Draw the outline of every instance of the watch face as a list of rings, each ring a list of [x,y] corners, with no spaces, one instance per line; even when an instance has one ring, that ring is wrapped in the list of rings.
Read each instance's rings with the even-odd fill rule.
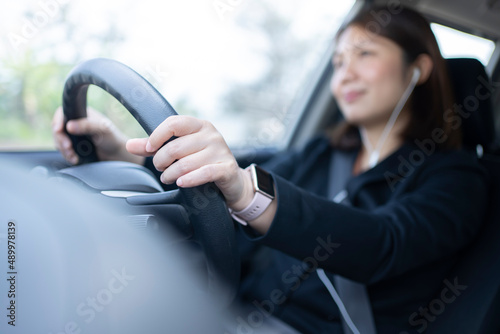
[[[274,191],[274,185],[272,177],[270,174],[258,166],[254,165],[255,177],[257,181],[257,190],[259,190],[267,194],[272,197],[274,197],[275,196]]]

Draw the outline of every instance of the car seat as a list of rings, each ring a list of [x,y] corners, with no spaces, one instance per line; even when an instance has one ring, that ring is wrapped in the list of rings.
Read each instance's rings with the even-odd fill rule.
[[[492,102],[492,96],[496,93],[487,75],[484,67],[478,60],[463,58],[447,59],[449,71],[454,90],[456,105],[462,105],[471,115],[463,120],[463,143],[466,148],[477,150],[480,163],[485,167],[490,175],[490,191],[487,217],[478,235],[472,243],[462,251],[463,256],[446,278],[450,282],[457,282],[466,288],[459,292],[455,300],[445,305],[441,313],[436,315],[428,325],[427,333],[500,333],[500,320],[498,316],[500,309],[500,205],[500,156],[494,154],[495,136]],[[441,289],[436,295],[437,301],[441,296]]]

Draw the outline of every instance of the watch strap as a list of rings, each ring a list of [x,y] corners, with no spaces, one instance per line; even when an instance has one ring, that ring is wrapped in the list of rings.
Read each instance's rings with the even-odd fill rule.
[[[257,191],[254,196],[251,202],[247,207],[240,211],[234,211],[230,210],[231,216],[237,221],[243,225],[247,226],[247,222],[255,219],[261,215],[267,208],[269,206],[273,199],[268,197]]]
[[[255,192],[252,200],[249,205],[240,211],[236,211],[229,209],[232,218],[241,224],[246,226],[248,221],[254,220],[264,212],[274,199],[274,191],[270,175],[255,164],[251,164],[246,170],[251,176],[253,187]],[[267,188],[267,191],[263,190]]]

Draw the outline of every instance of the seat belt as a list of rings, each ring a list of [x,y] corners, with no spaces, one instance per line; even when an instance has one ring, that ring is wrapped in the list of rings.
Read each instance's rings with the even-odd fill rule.
[[[333,279],[339,295],[322,269],[318,269],[318,275],[329,291],[340,310],[343,329],[345,334],[376,334],[376,330],[372,311],[366,286],[338,275],[334,275]],[[334,202],[346,205],[351,205],[348,199],[348,194],[345,188],[348,181],[352,176],[352,172],[357,152],[346,152],[334,150],[331,157],[328,190],[328,197],[333,199]]]

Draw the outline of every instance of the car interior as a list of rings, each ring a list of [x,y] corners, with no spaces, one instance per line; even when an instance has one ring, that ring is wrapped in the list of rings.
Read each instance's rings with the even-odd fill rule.
[[[412,7],[425,15],[431,22],[494,42],[494,49],[487,63],[469,56],[447,57],[446,62],[453,87],[455,103],[463,107],[468,113],[462,118],[463,144],[466,149],[476,152],[479,160],[490,176],[491,192],[489,198],[487,219],[475,240],[462,251],[462,259],[447,277],[450,282],[459,276],[461,284],[468,286],[456,301],[446,306],[446,310],[427,328],[426,333],[500,333],[500,208],[500,120],[500,0],[480,0],[476,1],[458,0],[357,0],[347,16],[354,13],[369,2],[389,7],[402,5]],[[244,167],[252,163],[263,163],[281,151],[297,149],[303,146],[309,139],[322,132],[341,119],[337,104],[331,95],[329,82],[333,71],[331,57],[334,47],[333,43],[321,58],[300,94],[289,107],[295,117],[282,147],[235,147],[233,151],[240,165]],[[146,186],[137,188],[137,183],[121,186],[114,183],[112,173],[96,179],[72,170],[60,153],[54,150],[28,150],[6,149],[0,152],[0,159],[18,163],[35,173],[52,174],[60,172],[86,185],[103,182],[105,186],[94,186],[97,190],[126,191],[144,191],[152,194],[150,203],[135,203],[136,207],[166,203],[187,205],[192,207],[197,194],[188,192],[164,193],[158,182],[144,176],[144,171],[131,171],[129,166],[119,166]],[[239,271],[234,271],[238,259],[232,258],[235,249],[231,220],[218,231],[208,231],[205,221],[192,229],[183,214],[176,208],[170,211],[161,209],[154,211],[155,215],[171,215],[176,218],[166,219],[188,234],[202,236],[200,243],[209,260],[209,281],[214,290],[219,290],[219,271],[235,285]],[[85,69],[80,68],[71,79],[83,85],[97,85],[111,92],[113,85],[120,85],[127,81],[115,65],[107,65],[99,72],[106,72],[107,78],[114,77],[116,84],[107,80],[102,84],[95,80],[99,73],[84,77]],[[147,115],[135,116],[149,134],[161,121],[164,115],[155,115],[161,119],[150,120]],[[205,219],[222,219],[224,208],[216,204],[207,208]],[[147,113],[151,106],[137,106],[114,95],[119,100],[133,113]],[[70,102],[82,103],[82,99],[75,97],[85,91],[74,91]],[[84,173],[101,173],[100,168],[116,168],[102,165]],[[228,244],[227,249],[217,250],[219,244]],[[147,93],[152,96],[158,92],[153,88]],[[234,293],[232,289],[225,299],[231,299]],[[165,103],[159,96],[159,103]],[[199,188],[203,192],[207,188]],[[438,290],[435,298],[439,298]]]

